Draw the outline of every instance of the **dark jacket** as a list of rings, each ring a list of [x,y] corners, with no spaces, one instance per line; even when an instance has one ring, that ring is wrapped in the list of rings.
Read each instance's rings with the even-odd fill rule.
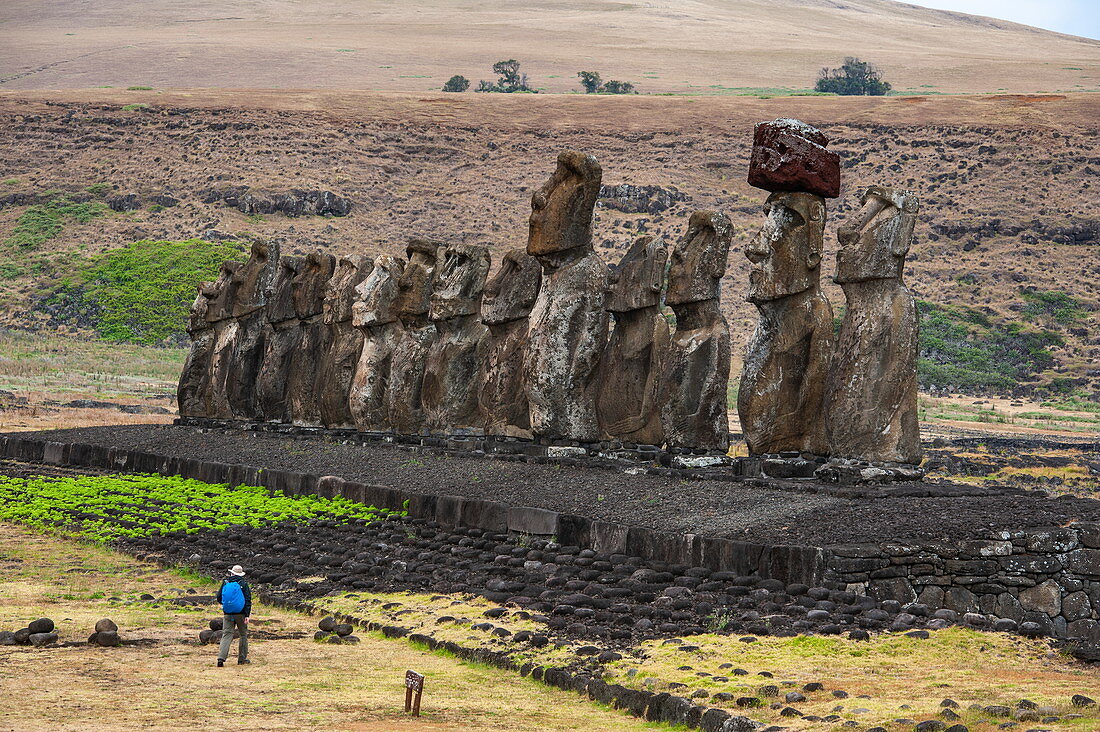
[[[227,582],[233,581],[240,584],[245,601],[244,607],[240,614],[249,618],[251,611],[251,596],[250,587],[243,577],[227,577],[222,580],[222,584],[218,589],[216,595],[216,601],[220,604],[222,600],[222,590]]]

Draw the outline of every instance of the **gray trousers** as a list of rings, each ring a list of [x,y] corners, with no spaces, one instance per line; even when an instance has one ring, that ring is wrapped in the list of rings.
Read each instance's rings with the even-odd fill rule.
[[[235,628],[239,631],[238,660],[242,661],[247,659],[248,655],[247,624],[246,626],[244,614],[224,614],[223,619],[222,635],[218,659],[223,661],[228,658]]]

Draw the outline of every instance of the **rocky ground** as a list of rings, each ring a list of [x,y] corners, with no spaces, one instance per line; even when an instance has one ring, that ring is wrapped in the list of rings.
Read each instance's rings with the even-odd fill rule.
[[[511,505],[545,508],[592,518],[671,531],[713,535],[771,544],[799,544],[817,546],[878,541],[883,537],[904,540],[975,537],[991,530],[1065,525],[1070,520],[1100,520],[1100,501],[1068,496],[1052,499],[1042,492],[1025,493],[1017,489],[941,497],[884,496],[868,500],[846,498],[815,492],[813,482],[693,481],[677,475],[641,475],[576,465],[564,466],[434,452],[384,444],[346,445],[332,440],[229,431],[213,433],[194,428],[165,425],[128,425],[39,432],[44,439],[114,446],[163,454],[323,475],[334,475],[360,482],[386,485],[427,493],[491,499]]]

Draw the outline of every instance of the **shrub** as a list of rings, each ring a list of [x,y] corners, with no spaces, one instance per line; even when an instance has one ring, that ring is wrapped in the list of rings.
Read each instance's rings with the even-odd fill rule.
[[[613,80],[608,80],[600,89],[600,93],[615,94],[631,94],[636,93],[632,83]]]
[[[504,93],[527,92],[535,92],[528,84],[526,74],[519,73],[520,63],[514,59],[495,62],[492,68],[493,72],[499,75],[496,84],[483,80],[479,82],[478,92],[499,92]]]
[[[599,72],[587,71],[581,71],[576,74],[580,77],[582,85],[585,89],[585,93],[597,93],[601,86],[601,78]]]
[[[454,75],[442,86],[442,91],[447,92],[464,92],[469,88],[470,84],[469,80],[465,77],[460,75]]]
[[[1026,304],[1023,311],[1023,315],[1030,320],[1045,316],[1057,323],[1063,325],[1068,325],[1080,320],[1085,315],[1085,308],[1077,299],[1065,293],[1057,291],[1029,291],[1021,293]]]
[[[872,64],[853,57],[846,57],[841,67],[832,69],[822,68],[815,87],[816,92],[834,93],[840,95],[866,95],[879,96],[887,94],[893,87],[882,79],[882,72]]]
[[[610,80],[606,82],[602,82],[600,74],[592,71],[580,71],[578,74],[585,89],[585,93],[620,94],[629,94],[636,93],[632,83],[615,80]]]
[[[192,239],[183,241],[138,241],[101,255],[92,260],[81,273],[86,298],[98,311],[97,331],[107,339],[134,343],[153,344],[180,337],[185,329],[190,304],[194,298],[196,284],[202,281],[215,279],[223,261],[238,256],[242,250],[239,244]]]
[[[44,197],[54,196],[45,203],[30,206],[19,216],[11,235],[3,242],[8,246],[14,246],[26,250],[31,250],[60,234],[67,219],[71,219],[81,223],[86,223],[97,217],[106,213],[109,209],[104,203],[98,201],[78,203],[72,201],[58,191],[46,191]]]

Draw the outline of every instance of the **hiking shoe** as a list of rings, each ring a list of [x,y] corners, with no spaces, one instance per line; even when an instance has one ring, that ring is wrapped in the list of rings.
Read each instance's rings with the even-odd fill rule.
[[[238,665],[246,664],[250,664],[252,662],[248,659],[243,659],[245,660],[238,660]]]
[[[224,660],[220,659],[218,659],[217,662],[217,667],[224,667]]]

